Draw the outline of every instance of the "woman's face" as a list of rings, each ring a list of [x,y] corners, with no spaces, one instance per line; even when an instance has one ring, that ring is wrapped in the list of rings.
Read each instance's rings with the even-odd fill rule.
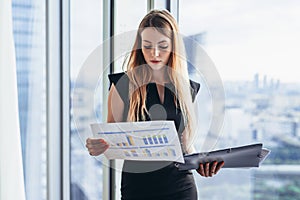
[[[142,43],[141,44],[142,52],[147,63],[152,69],[153,70],[159,70],[166,66],[169,60],[170,55],[172,50],[172,44],[171,39],[159,32],[154,28],[150,27],[147,27],[149,28],[145,28],[141,33],[141,34]]]

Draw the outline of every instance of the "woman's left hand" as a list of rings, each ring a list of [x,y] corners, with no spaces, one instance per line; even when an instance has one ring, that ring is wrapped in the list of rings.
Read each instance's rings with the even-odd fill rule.
[[[212,176],[217,174],[218,172],[224,165],[225,164],[224,161],[219,162],[215,161],[210,163],[208,162],[204,164],[202,163],[199,164],[199,169],[198,167],[197,171],[201,176],[208,177],[212,177]]]

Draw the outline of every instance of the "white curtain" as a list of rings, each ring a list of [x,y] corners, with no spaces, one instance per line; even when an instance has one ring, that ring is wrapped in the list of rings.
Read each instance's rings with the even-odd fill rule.
[[[21,146],[18,112],[17,86],[16,71],[16,61],[13,37],[12,14],[12,4],[11,0],[0,0],[0,109],[0,183],[0,200],[25,200],[25,194],[23,172]]]

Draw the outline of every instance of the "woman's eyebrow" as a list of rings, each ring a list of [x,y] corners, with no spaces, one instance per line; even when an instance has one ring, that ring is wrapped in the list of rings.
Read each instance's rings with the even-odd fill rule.
[[[158,44],[163,43],[168,41],[165,40],[161,40],[163,41],[159,41]],[[142,40],[145,42],[151,43],[153,42],[146,40]]]
[[[163,43],[168,41],[165,40],[161,40],[163,41],[158,42],[158,44]]]
[[[142,40],[145,42],[151,43],[153,43],[147,40]]]

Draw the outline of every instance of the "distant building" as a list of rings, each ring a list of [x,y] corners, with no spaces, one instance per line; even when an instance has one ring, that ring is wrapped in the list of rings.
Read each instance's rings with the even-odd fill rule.
[[[259,75],[257,72],[254,76],[253,85],[254,85],[254,89],[257,90],[259,89]]]
[[[19,115],[23,165],[24,176],[26,195],[26,199],[40,199],[42,200],[47,198],[47,166],[46,151],[47,147],[46,136],[46,85],[45,70],[46,66],[45,59],[46,46],[45,34],[46,30],[45,9],[45,1],[16,0],[12,0],[13,33],[15,45],[17,77]]]
[[[195,71],[195,66],[192,66],[192,63],[195,63],[196,60],[196,56],[199,55],[201,49],[199,49],[200,45],[204,45],[205,44],[204,39],[205,41],[205,33],[199,33],[193,35],[187,36],[183,38],[185,46],[187,58],[188,64],[188,70],[190,74],[194,73]]]

